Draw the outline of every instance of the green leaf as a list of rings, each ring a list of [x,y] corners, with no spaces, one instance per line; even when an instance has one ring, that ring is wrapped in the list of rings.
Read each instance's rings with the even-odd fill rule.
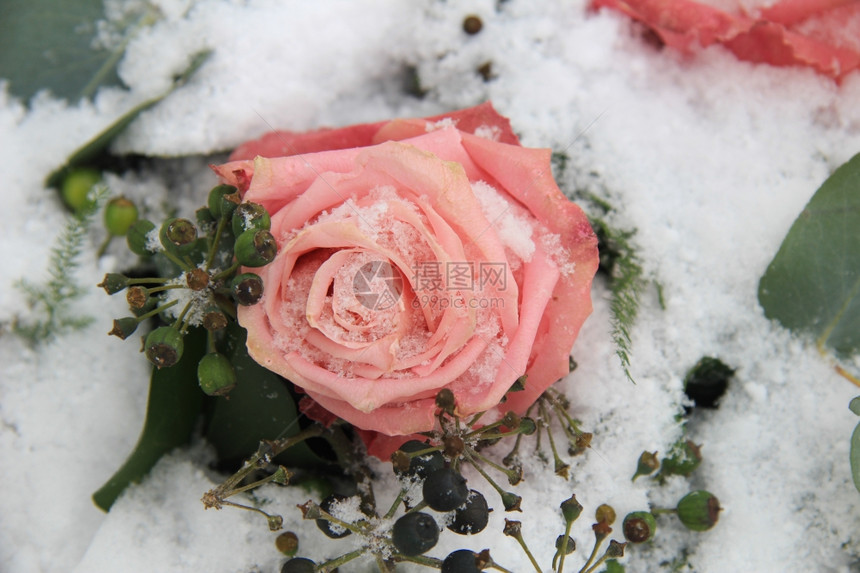
[[[818,189],[792,226],[777,253],[760,282],[758,297],[767,317],[778,321],[790,330],[808,333],[815,337],[818,348],[824,353],[825,346],[841,357],[846,357],[860,350],[860,248],[860,153],[835,171]]]
[[[248,355],[245,344],[247,334],[244,328],[232,322],[228,327],[227,349],[223,352],[231,361],[237,373],[237,386],[225,397],[216,398],[205,436],[215,447],[221,462],[228,465],[235,465],[255,452],[263,439],[272,440],[297,434],[301,429],[298,422],[299,414],[287,383],[283,378],[259,365]],[[304,442],[291,448],[279,456],[276,461],[285,465],[300,466],[317,465],[324,460],[311,451]]]
[[[103,18],[103,0],[4,0],[0,28],[0,77],[9,80],[9,89],[12,94],[27,100],[41,89],[48,89],[56,96],[74,101],[92,94],[99,85],[120,85],[115,66],[125,47],[124,42],[113,51],[93,46],[97,30],[97,22]]]
[[[185,84],[190,78],[205,62],[211,54],[211,51],[203,51],[193,55],[188,67],[178,76],[174,78],[174,82],[168,90],[160,95],[140,103],[124,114],[101,132],[74,152],[63,166],[52,172],[46,179],[46,186],[50,187],[59,188],[63,179],[73,168],[91,165],[98,162],[99,156],[103,155],[108,147],[139,115],[157,104],[175,90]]]
[[[853,398],[849,405],[849,409],[856,415],[860,416],[860,396]]]
[[[860,491],[860,423],[858,423],[852,434],[850,446],[850,464],[853,481],[857,490]]]
[[[97,506],[107,511],[129,484],[140,481],[162,456],[175,448],[188,443],[202,409],[204,395],[198,386],[196,371],[198,362],[205,352],[206,335],[204,329],[195,329],[186,334],[184,354],[174,367],[153,370],[143,431],[135,448],[123,466],[92,496]]]

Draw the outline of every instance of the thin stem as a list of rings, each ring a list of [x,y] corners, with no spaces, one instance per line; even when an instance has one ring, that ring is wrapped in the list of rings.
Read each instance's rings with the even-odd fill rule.
[[[234,495],[236,486],[240,483],[252,472],[260,468],[261,455],[258,451],[248,459],[243,466],[221,484],[206,493],[201,500],[207,508],[212,507],[219,509],[222,504],[226,503],[224,499]],[[269,442],[271,449],[271,456],[274,457],[293,446],[310,438],[319,436],[323,433],[324,429],[320,424],[315,424],[291,437]]]
[[[136,317],[139,323],[174,306],[179,303],[178,299],[175,299],[146,313],[137,317]]]
[[[147,278],[134,278],[128,279],[129,286],[144,284],[162,284],[172,279],[167,278],[155,277],[149,277]]]
[[[837,373],[845,378],[854,384],[860,387],[860,379],[849,372],[836,363],[834,366],[834,368]]]
[[[185,306],[176,320],[173,325],[174,328],[178,328],[180,331],[184,333],[186,328],[185,319],[186,315],[193,305],[193,301],[189,301]]]
[[[230,266],[226,269],[214,275],[211,279],[213,282],[221,279],[226,277],[230,275],[238,269],[242,265],[237,261]]]
[[[395,513],[398,508],[402,502],[407,491],[406,489],[400,489],[394,501],[389,509],[384,516],[384,519],[390,519]]]
[[[595,531],[595,543],[592,551],[587,561],[582,567],[578,573],[585,573],[591,565],[597,555],[597,554],[602,543],[606,538],[608,534],[600,534]]]
[[[189,288],[184,284],[180,284],[170,284],[146,289],[148,294],[152,294],[168,290],[176,289]]]
[[[106,252],[109,245],[113,238],[113,234],[112,236],[109,232],[105,239],[101,244],[97,251],[96,258],[101,258]]]
[[[193,265],[180,258],[169,251],[165,249],[160,251],[165,257],[186,272],[194,269]]]
[[[403,554],[397,556],[398,560],[406,561],[433,568],[440,569],[443,561],[437,558],[420,555],[408,556]]]
[[[223,216],[219,218],[220,219],[216,228],[216,232],[214,236],[208,252],[204,268],[207,273],[210,269],[216,253],[217,253],[217,249],[227,218]]]
[[[560,555],[558,568],[556,573],[562,573],[567,552],[567,547],[570,533],[574,520],[569,520],[571,521],[567,521],[565,529],[564,536],[561,547],[559,549],[559,553]]]
[[[348,562],[359,557],[367,552],[367,548],[360,548],[334,559],[324,562],[316,567],[316,571],[323,573],[327,573]]]

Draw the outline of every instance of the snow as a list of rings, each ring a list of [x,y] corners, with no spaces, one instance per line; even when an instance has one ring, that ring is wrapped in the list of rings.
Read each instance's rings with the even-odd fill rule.
[[[4,223],[0,228],[0,481],[0,571],[17,572],[277,571],[283,561],[261,516],[233,509],[204,511],[199,497],[221,479],[206,468],[212,454],[203,443],[166,456],[143,483],[129,489],[106,516],[89,499],[135,444],[144,415],[149,368],[136,345],[105,336],[112,319],[125,315],[123,300],[91,287],[74,309],[96,319],[91,326],[32,349],[9,332],[12,318],[29,313],[15,279],[44,280],[49,249],[65,218],[56,194],[43,188],[44,177],[74,150],[130,107],[165,90],[193,53],[207,47],[216,51],[192,81],[138,119],[117,143],[115,150],[168,156],[223,151],[274,127],[298,130],[437,113],[491,99],[528,146],[551,147],[570,156],[563,185],[593,190],[617,207],[612,223],[639,230],[634,238],[647,273],[661,284],[667,308],[661,310],[655,288],[647,289],[633,338],[632,385],[620,369],[609,334],[608,291],[600,279],[594,286],[595,309],[572,351],[580,367],[558,386],[572,401],[572,413],[594,437],[593,448],[573,462],[569,482],[527,453],[525,483],[513,489],[523,497],[523,535],[546,571],[563,524],[557,505],[574,491],[586,510],[571,532],[579,547],[566,563],[575,572],[590,549],[593,510],[601,503],[612,504],[621,520],[628,511],[672,505],[686,492],[703,487],[718,496],[724,509],[714,530],[698,534],[685,531],[669,516],[660,516],[656,543],[627,550],[627,571],[653,571],[683,555],[694,571],[856,571],[860,562],[860,496],[851,482],[848,464],[849,437],[857,419],[846,407],[857,391],[812,346],[765,319],[756,299],[757,283],[795,217],[830,171],[860,150],[860,74],[849,75],[840,86],[805,69],[780,69],[740,62],[716,46],[685,57],[643,42],[636,27],[617,14],[588,12],[582,0],[483,0],[406,2],[325,0],[297,4],[260,0],[158,0],[162,19],[133,38],[119,71],[131,90],[102,89],[93,103],[69,105],[42,93],[29,108],[0,91],[0,154],[4,159]],[[693,414],[687,435],[703,448],[704,463],[690,479],[673,478],[661,487],[647,477],[629,482],[641,451],[667,452],[682,431],[675,417],[683,403],[682,382],[685,372],[703,355],[717,356],[738,371],[718,409]],[[171,205],[189,217],[215,179],[198,159],[179,161],[176,174],[109,178],[110,187],[140,201],[154,221]],[[491,550],[496,560],[515,572],[532,570],[516,543],[500,534],[505,514],[498,498],[476,473],[466,473],[470,486],[482,489],[494,510],[486,532],[469,538],[446,532],[430,554],[439,558],[461,547]],[[260,493],[300,536],[300,555],[330,558],[350,550],[357,540],[331,541],[302,519],[295,505],[317,495],[298,488],[265,487]],[[102,237],[94,230],[76,278],[92,286],[129,260],[118,244],[98,263],[94,256]],[[387,464],[378,464],[378,493],[384,508],[398,488]],[[414,67],[427,94],[420,100],[403,91],[408,67]],[[484,26],[474,37],[462,33],[462,21],[469,13],[481,16]],[[371,561],[341,567],[344,572],[374,570]],[[476,70],[491,61],[490,82]]]

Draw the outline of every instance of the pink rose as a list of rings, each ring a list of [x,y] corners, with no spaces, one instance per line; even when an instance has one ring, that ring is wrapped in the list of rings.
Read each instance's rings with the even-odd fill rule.
[[[560,192],[550,172],[550,150],[521,148],[509,122],[488,104],[428,119],[406,119],[299,134],[278,131],[238,147],[228,163],[213,168],[224,181],[240,188],[245,200],[260,203],[268,209],[280,251],[275,261],[259,270],[266,290],[260,304],[239,309],[239,322],[248,330],[248,352],[257,362],[287,378],[316,402],[302,409],[319,418],[320,407],[364,430],[372,454],[384,453],[393,444],[382,436],[402,436],[434,428],[435,396],[442,387],[453,390],[461,416],[495,408],[516,379],[527,373],[526,390],[509,395],[503,409],[523,412],[549,386],[568,372],[568,356],[580,327],[591,311],[590,285],[598,264],[595,236],[583,212]]]
[[[742,14],[733,14],[690,0],[592,0],[592,6],[614,8],[652,28],[665,44],[682,51],[689,51],[695,45],[708,46],[715,43],[722,44],[740,59],[780,66],[808,66],[837,80],[860,66],[860,3],[855,0],[785,0]]]

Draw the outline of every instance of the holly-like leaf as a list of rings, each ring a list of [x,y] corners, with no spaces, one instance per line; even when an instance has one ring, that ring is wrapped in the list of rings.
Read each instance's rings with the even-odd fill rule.
[[[760,282],[758,297],[767,317],[778,321],[791,330],[808,333],[815,337],[818,348],[823,352],[828,349],[843,358],[860,351],[860,153],[836,170],[818,189],[792,226],[777,253]]]
[[[105,511],[109,510],[113,503],[129,484],[140,481],[162,456],[175,448],[188,443],[201,412],[204,396],[197,382],[197,365],[205,350],[206,335],[204,329],[194,329],[185,336],[183,356],[177,364],[169,368],[153,369],[144,427],[137,444],[125,464],[92,496],[96,505]]]
[[[228,326],[226,354],[232,363],[237,375],[237,386],[225,397],[215,398],[205,437],[215,446],[220,461],[227,465],[235,465],[255,452],[261,440],[272,440],[297,434],[301,429],[298,422],[299,415],[287,382],[279,376],[257,364],[248,354],[246,348],[246,330],[237,324],[233,323]],[[275,461],[286,465],[299,466],[317,465],[324,461],[303,442],[282,453]]]

